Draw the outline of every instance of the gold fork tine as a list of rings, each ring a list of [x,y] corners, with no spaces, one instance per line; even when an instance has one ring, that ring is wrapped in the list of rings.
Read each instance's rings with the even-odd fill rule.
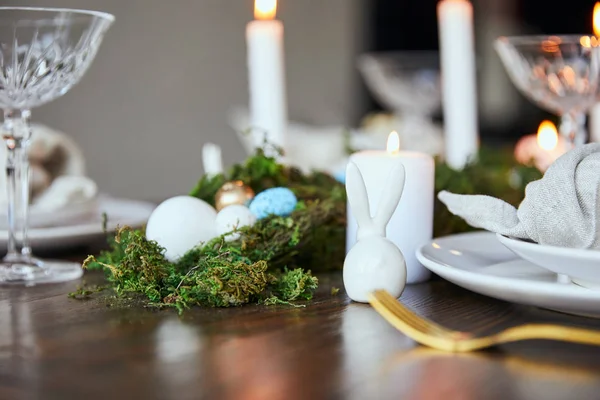
[[[413,328],[414,329],[424,333],[430,331],[428,325],[423,321],[418,320],[408,313],[402,307],[398,308],[391,302],[387,299],[380,296],[375,296],[371,303],[373,305],[373,301],[379,303],[381,307],[383,307],[386,309],[405,324]],[[374,306],[377,310],[377,307]]]
[[[450,330],[427,319],[419,316],[405,306],[387,292],[383,290],[378,290],[373,293],[374,297],[396,315],[414,327],[424,332],[428,332],[434,334],[439,334],[444,335],[453,334],[455,331]]]
[[[400,315],[396,315],[397,307],[393,307],[393,303],[399,302],[386,292],[382,290],[378,290],[370,295],[369,301],[376,311],[386,319],[390,324],[410,338],[419,343],[442,350],[449,351],[454,351],[455,348],[451,333],[444,332],[440,332],[438,328],[445,329],[437,326],[434,331],[430,331],[430,326],[432,327],[437,324],[428,325],[430,322],[419,320],[409,312],[408,314],[401,308]]]
[[[600,331],[549,324],[528,324],[509,328],[485,337],[474,337],[468,333],[451,330],[419,316],[404,306],[396,299],[384,290],[377,290],[370,294],[369,301],[376,311],[385,318],[388,322],[410,338],[421,344],[441,350],[456,352],[463,352],[477,350],[505,343],[533,339],[542,339],[563,341],[591,345],[600,345]]]

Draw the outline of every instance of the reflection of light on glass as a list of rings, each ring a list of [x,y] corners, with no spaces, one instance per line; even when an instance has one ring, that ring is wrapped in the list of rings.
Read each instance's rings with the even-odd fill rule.
[[[591,40],[589,36],[582,36],[580,39],[580,45],[583,47],[587,48],[591,47]]]
[[[568,86],[573,87],[575,87],[576,79],[576,74],[572,67],[570,66],[566,66],[562,69],[561,73],[563,78],[566,82]]]
[[[547,80],[548,78],[548,84],[551,91],[559,95],[563,95],[563,89],[562,84],[558,76],[554,73],[548,75]]]
[[[534,76],[540,79],[542,79],[546,77],[546,74],[544,68],[541,66],[537,65],[532,68],[532,72]]]
[[[550,151],[555,149],[558,143],[558,134],[556,126],[550,121],[546,120],[540,123],[537,134],[537,140],[538,144],[541,148],[545,150]]]
[[[440,249],[441,247],[440,245],[434,242],[433,244],[432,242],[432,247],[437,248],[435,249]]]
[[[459,256],[463,254],[463,253],[457,250],[450,250],[450,252],[451,254]]]
[[[399,152],[400,146],[400,141],[398,133],[396,131],[392,131],[389,135],[387,141],[387,152],[391,154],[395,154]]]
[[[582,36],[580,39],[580,43],[582,47],[586,48],[597,47],[599,46],[600,42],[595,36]]]
[[[550,37],[546,40],[542,41],[541,47],[542,46],[542,51],[547,52],[554,53],[559,51],[559,46],[562,40],[558,37],[552,36],[554,37]]]
[[[275,18],[277,9],[277,0],[255,0],[255,7],[254,11],[255,19],[262,20],[271,20]]]

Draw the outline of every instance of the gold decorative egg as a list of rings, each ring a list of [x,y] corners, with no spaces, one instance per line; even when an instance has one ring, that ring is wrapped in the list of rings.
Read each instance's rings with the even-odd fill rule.
[[[246,205],[248,201],[254,198],[255,194],[252,189],[241,181],[239,180],[225,183],[217,192],[215,196],[215,205],[217,212],[224,208],[231,205]]]

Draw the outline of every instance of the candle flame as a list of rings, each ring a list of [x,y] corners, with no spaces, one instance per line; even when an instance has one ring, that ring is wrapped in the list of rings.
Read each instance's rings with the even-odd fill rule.
[[[593,28],[594,34],[596,37],[600,37],[600,2],[596,2],[596,3],[593,10]]]
[[[553,150],[557,147],[558,143],[558,134],[556,126],[550,121],[546,120],[539,125],[537,136],[537,141],[539,146],[543,149],[549,151]]]
[[[396,131],[392,131],[389,135],[387,141],[387,152],[391,154],[394,154],[399,152],[400,146],[400,141],[398,133]]]
[[[255,19],[260,20],[271,20],[275,19],[276,15],[277,7],[277,0],[255,0],[255,6],[254,11]]]

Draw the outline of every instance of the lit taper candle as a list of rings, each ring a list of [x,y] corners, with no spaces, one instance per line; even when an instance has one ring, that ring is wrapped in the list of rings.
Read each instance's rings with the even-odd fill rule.
[[[262,147],[265,139],[271,144],[285,149],[287,124],[287,109],[284,62],[284,47],[283,43],[284,29],[282,22],[276,19],[277,0],[255,0],[255,20],[248,24],[246,32],[251,121],[254,143],[256,147]]]

